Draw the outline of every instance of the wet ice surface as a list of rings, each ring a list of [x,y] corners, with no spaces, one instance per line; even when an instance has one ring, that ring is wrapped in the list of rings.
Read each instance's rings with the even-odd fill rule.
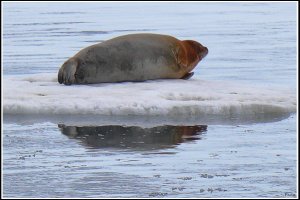
[[[48,122],[42,123],[4,124],[3,146],[4,164],[4,191],[5,197],[295,197],[296,193],[295,177],[296,173],[296,116],[294,115],[286,119],[278,122],[247,125],[198,125],[190,126],[178,125],[149,127],[126,125],[81,126],[61,124],[56,124]]]
[[[3,81],[4,99],[3,150],[3,197],[173,197],[177,198],[194,197],[227,197],[231,198],[248,197],[295,197],[299,194],[296,185],[297,171],[296,94],[296,4],[290,3],[144,3],[31,3],[4,3],[3,8]],[[190,39],[199,41],[209,48],[209,54],[195,69],[195,76],[187,82],[180,80],[163,80],[140,83],[131,83],[68,87],[58,84],[54,76],[63,62],[84,47],[121,35],[142,32],[152,32],[172,35],[180,39]],[[100,96],[90,97],[94,92]]]

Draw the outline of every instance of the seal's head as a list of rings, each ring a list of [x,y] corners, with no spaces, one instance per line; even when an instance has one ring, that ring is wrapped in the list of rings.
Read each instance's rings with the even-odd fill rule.
[[[198,42],[191,40],[184,40],[183,43],[188,51],[188,56],[191,61],[194,60],[198,61],[198,62],[202,60],[208,53],[208,48],[204,46]]]
[[[179,61],[183,67],[184,67],[186,72],[191,72],[196,66],[208,53],[208,48],[204,46],[198,42],[191,40],[182,40],[181,43],[183,47],[183,51],[179,53]]]
[[[195,50],[199,60],[200,62],[208,53],[208,48],[204,46],[198,42],[190,40],[187,40],[187,41],[191,47]]]

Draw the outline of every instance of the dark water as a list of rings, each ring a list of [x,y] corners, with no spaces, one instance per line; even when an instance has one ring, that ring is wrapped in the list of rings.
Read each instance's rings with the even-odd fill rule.
[[[4,121],[2,128],[2,140],[3,197],[43,198],[58,197],[141,197],[190,198],[194,197],[223,198],[259,198],[266,197],[289,198],[298,196],[297,182],[297,113],[278,118],[253,117],[242,119],[233,119],[227,116],[215,118],[209,116],[193,119],[176,117],[172,119],[161,117],[153,118],[125,117],[78,116],[50,116],[10,115],[3,113]],[[226,80],[255,85],[268,85],[276,90],[277,85],[296,89],[296,3],[173,3],[49,3],[14,3],[8,2],[3,4],[3,76],[12,76],[20,74],[49,73],[56,73],[62,63],[82,48],[123,34],[142,32],[153,32],[173,35],[181,39],[196,39],[209,48],[209,55],[196,69],[195,76],[204,80]]]

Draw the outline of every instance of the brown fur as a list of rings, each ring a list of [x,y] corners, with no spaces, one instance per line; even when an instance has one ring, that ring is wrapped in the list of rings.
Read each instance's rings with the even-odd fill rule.
[[[189,40],[184,40],[180,42],[181,48],[179,52],[179,61],[184,69],[185,69],[186,73],[191,72],[198,63],[199,62],[207,55],[208,49],[199,43],[195,41]]]

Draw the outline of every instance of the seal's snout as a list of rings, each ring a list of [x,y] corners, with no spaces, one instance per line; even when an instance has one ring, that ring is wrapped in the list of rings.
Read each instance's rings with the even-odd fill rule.
[[[67,60],[62,66],[59,71],[58,76],[58,82],[61,84],[69,85],[74,84],[76,79],[75,80],[75,75],[77,67],[77,62],[76,60],[71,58],[72,59]]]
[[[203,58],[207,56],[208,52],[208,48],[204,46],[203,45],[203,50],[201,54],[202,59]]]

